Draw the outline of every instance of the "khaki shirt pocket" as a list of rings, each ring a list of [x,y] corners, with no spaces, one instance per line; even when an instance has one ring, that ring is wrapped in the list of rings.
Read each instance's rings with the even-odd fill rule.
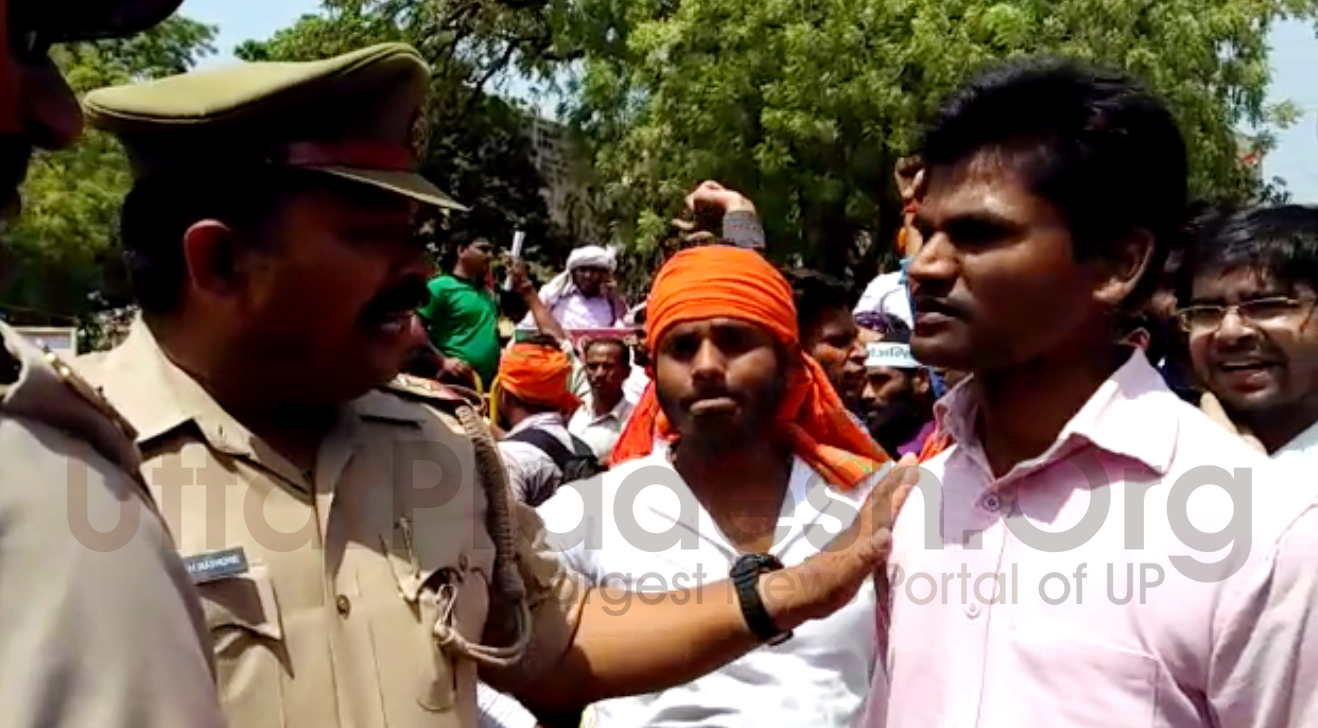
[[[207,626],[212,639],[221,701],[230,724],[247,728],[282,728],[285,724],[282,700],[282,679],[288,658],[277,601],[268,568],[261,564],[253,564],[246,573],[199,584]]]
[[[473,701],[476,689],[476,666],[456,645],[465,642],[480,644],[489,605],[489,583],[483,572],[469,563],[469,558],[462,554],[453,559],[453,565],[433,569],[417,568],[400,559],[391,559],[401,594],[416,611],[430,649],[429,669],[420,676],[417,691],[419,704],[429,712],[442,712],[453,710],[457,699]]]

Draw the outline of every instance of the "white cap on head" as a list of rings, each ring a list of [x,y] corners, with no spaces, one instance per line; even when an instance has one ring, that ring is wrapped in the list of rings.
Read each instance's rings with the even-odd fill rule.
[[[604,268],[613,273],[616,269],[616,257],[612,249],[594,245],[588,245],[571,250],[566,267],[570,271],[585,267],[593,267]]]
[[[901,369],[918,369],[922,365],[912,356],[909,344],[887,342],[878,342],[867,345],[867,352],[866,367],[889,367]]]

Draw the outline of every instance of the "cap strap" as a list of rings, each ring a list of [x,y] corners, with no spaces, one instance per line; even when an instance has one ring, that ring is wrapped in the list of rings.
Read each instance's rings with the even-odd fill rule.
[[[280,165],[301,168],[345,167],[376,170],[411,172],[416,170],[416,160],[411,148],[405,145],[363,140],[338,142],[311,142],[305,141],[291,142],[281,145],[273,155],[272,161]]]

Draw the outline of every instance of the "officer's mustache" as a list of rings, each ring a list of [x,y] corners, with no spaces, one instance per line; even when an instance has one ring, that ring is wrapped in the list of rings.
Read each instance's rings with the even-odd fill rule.
[[[377,323],[396,318],[401,314],[411,312],[423,305],[427,300],[429,294],[426,285],[426,280],[420,276],[409,276],[398,283],[386,289],[374,298],[366,307],[363,318],[369,323]]]

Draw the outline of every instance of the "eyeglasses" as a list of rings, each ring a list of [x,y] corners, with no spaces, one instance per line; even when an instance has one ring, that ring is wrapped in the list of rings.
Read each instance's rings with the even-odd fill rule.
[[[1176,315],[1181,328],[1188,333],[1200,333],[1218,330],[1229,312],[1234,311],[1241,319],[1254,326],[1265,326],[1285,323],[1303,314],[1306,308],[1312,308],[1315,298],[1297,298],[1275,296],[1246,301],[1231,305],[1206,304],[1190,306],[1177,311]]]

